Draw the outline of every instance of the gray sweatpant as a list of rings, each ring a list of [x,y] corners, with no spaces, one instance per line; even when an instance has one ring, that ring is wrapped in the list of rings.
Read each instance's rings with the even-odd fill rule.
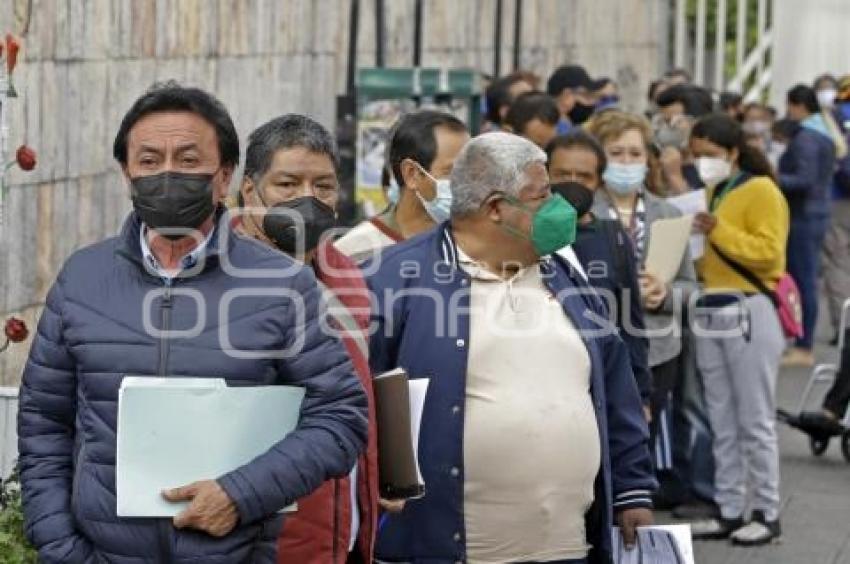
[[[711,311],[703,310],[697,316],[697,360],[704,383],[706,404],[714,438],[713,451],[715,462],[715,499],[724,518],[736,518],[744,515],[749,492],[752,508],[764,511],[767,520],[778,519],[780,504],[779,481],[779,456],[775,420],[775,390],[779,365],[785,342],[777,314],[771,301],[762,295],[748,297],[743,303]],[[716,335],[717,332],[737,333],[737,335]]]

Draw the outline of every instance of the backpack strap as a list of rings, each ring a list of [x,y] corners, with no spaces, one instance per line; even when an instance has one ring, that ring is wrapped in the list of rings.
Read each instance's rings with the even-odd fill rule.
[[[722,252],[718,246],[710,242],[712,248],[723,261],[737,273],[755,287],[762,294],[768,297],[777,308],[779,305],[775,292],[770,289],[762,280],[751,271],[736,261],[732,259]]]

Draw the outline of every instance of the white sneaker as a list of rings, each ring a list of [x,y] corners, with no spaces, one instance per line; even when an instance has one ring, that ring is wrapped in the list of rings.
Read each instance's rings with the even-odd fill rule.
[[[699,520],[691,523],[691,527],[692,537],[697,540],[717,540],[729,538],[733,531],[740,529],[743,525],[743,520],[739,518],[734,519],[714,518]]]
[[[770,522],[766,521],[761,511],[753,511],[753,520],[746,525],[734,531],[731,535],[731,540],[733,544],[744,546],[757,546],[779,541],[781,537],[781,527],[778,519]]]

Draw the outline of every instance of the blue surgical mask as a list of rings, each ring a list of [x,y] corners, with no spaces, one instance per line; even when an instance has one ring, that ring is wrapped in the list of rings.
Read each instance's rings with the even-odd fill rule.
[[[389,186],[387,190],[386,196],[389,204],[394,205],[398,203],[400,196],[400,188],[395,178],[391,178]]]
[[[429,201],[424,198],[418,190],[415,193],[430,217],[438,224],[448,220],[450,217],[450,213],[452,201],[452,193],[449,179],[436,179],[421,167],[420,170],[430,179],[435,183],[435,198]]]
[[[618,163],[609,163],[606,168],[603,175],[603,179],[607,187],[617,194],[626,195],[637,191],[643,186],[647,172],[647,165],[644,163],[622,164]]]

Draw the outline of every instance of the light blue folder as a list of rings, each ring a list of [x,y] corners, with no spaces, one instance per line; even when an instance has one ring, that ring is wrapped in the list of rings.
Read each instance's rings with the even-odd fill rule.
[[[296,428],[305,389],[285,386],[228,387],[222,379],[189,378],[161,378],[126,376],[123,381],[119,393],[117,448],[117,515],[123,517],[172,517],[184,509],[187,503],[171,503],[161,497],[162,490],[185,485],[204,479],[215,479],[251,461],[268,450]]]

